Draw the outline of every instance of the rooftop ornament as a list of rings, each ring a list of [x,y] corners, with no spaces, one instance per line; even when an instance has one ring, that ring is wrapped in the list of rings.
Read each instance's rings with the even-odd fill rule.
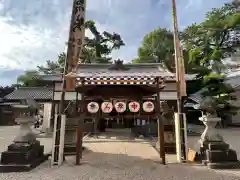
[[[119,71],[124,70],[129,70],[129,68],[125,67],[122,60],[118,59],[119,60],[114,60],[114,62],[109,68],[109,70],[121,70]]]

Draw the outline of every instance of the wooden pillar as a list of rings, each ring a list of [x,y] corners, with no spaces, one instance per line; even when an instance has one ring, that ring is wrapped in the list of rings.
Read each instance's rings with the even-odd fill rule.
[[[160,101],[159,88],[160,90],[159,83],[159,78],[156,78],[156,83],[157,85],[156,90],[157,94],[156,99],[156,105],[157,111],[156,111],[158,115],[157,114],[158,118],[158,141],[160,148],[160,156],[162,160],[162,164],[166,164],[165,154],[164,139],[164,124],[161,117],[160,105]]]
[[[97,117],[95,116],[93,117],[94,127],[94,135],[98,134],[97,133]]]
[[[56,111],[56,102],[52,101],[52,105],[51,114],[51,118],[50,127],[51,131],[53,131],[54,121],[54,119]]]
[[[78,125],[77,132],[76,131],[77,135],[76,148],[76,165],[80,165],[80,160],[82,157],[82,142],[83,134],[82,130],[83,130],[81,126],[82,123],[78,123],[81,125]]]
[[[78,100],[79,98],[78,99],[79,94],[80,93],[76,92],[76,99],[75,110],[75,114],[77,117],[78,113],[77,114],[79,102]]]
[[[83,128],[85,116],[85,95],[83,94],[81,94],[82,99],[81,97],[80,110],[80,118],[78,122],[78,125],[76,133],[77,134],[76,149],[76,165],[80,165],[80,160],[82,157],[82,145],[83,141],[82,143],[83,137]],[[84,85],[83,80],[82,78],[81,81],[82,86]],[[77,92],[77,97],[75,98],[78,98],[78,94]],[[78,101],[77,99],[76,103],[76,105]]]

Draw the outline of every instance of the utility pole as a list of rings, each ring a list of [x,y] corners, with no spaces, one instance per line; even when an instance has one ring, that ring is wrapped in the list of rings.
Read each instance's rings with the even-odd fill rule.
[[[178,30],[177,15],[176,8],[176,4],[175,0],[172,0],[172,13],[173,29],[174,39],[175,59],[175,64],[177,91],[177,112],[180,125],[181,131],[180,130],[182,152],[183,160],[185,160],[187,159],[186,155],[185,142],[186,140],[184,135],[183,108],[183,96],[186,96],[186,85],[184,76],[185,72],[184,64],[183,59],[183,54],[180,43]]]

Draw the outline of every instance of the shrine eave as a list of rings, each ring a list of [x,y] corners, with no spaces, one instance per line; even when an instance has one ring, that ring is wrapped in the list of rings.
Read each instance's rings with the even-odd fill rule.
[[[164,81],[162,78],[145,76],[140,77],[138,76],[126,76],[122,77],[91,77],[80,79],[82,78],[76,78],[77,86],[82,85],[152,85],[157,84],[157,78],[159,79],[158,83],[164,85]]]

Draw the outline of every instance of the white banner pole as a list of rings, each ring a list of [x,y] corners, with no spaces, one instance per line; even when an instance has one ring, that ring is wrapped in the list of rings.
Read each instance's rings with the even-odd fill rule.
[[[176,146],[176,152],[177,160],[180,164],[182,162],[181,151],[181,140],[180,125],[178,113],[174,113],[175,121],[175,130]]]

